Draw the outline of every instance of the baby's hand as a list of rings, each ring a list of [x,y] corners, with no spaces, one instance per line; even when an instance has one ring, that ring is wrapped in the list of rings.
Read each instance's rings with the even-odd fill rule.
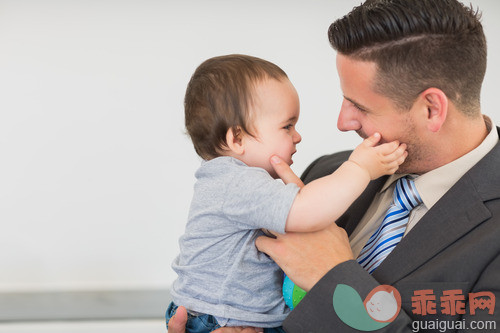
[[[390,175],[396,172],[396,171],[406,158],[408,154],[406,150],[406,144],[401,144],[397,141],[394,141],[376,146],[382,136],[378,133],[375,134],[364,140],[352,153],[349,158],[350,161],[355,163],[367,171],[372,180],[380,177],[384,175]]]

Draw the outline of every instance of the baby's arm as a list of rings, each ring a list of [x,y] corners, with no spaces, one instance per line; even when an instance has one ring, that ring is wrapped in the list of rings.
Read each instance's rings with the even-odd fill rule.
[[[364,190],[370,181],[384,175],[393,174],[404,161],[407,155],[405,144],[400,144],[396,141],[376,146],[380,138],[380,134],[377,133],[365,140],[353,151],[348,160],[341,165],[335,172],[327,176],[317,179],[300,189],[293,203],[288,216],[285,231],[290,232],[308,232],[321,230],[339,218]]]

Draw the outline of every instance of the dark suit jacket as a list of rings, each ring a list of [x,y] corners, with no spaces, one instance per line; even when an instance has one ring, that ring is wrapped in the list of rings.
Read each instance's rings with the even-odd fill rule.
[[[402,300],[402,308],[397,318],[386,327],[375,332],[411,332],[415,321],[463,321],[467,325],[476,325],[470,321],[496,321],[496,329],[487,332],[500,331],[500,143],[470,170],[431,208],[376,270],[371,276],[355,261],[349,261],[336,266],[319,281],[287,318],[283,326],[287,332],[358,332],[341,321],[333,309],[332,296],[337,284],[345,284],[354,288],[363,300],[373,288],[381,284],[393,285],[400,293]],[[445,290],[461,290],[467,301],[469,293],[484,291],[493,292],[496,297],[496,304],[493,316],[487,313],[489,309],[477,310],[475,315],[471,315],[468,301],[466,308],[466,314],[453,316],[442,313],[440,297]],[[384,185],[387,176],[372,182],[361,196],[336,223],[351,234],[370,204],[377,191]],[[305,183],[331,173],[349,156],[350,152],[342,152],[319,158],[308,167],[302,176]],[[436,314],[423,316],[413,313],[412,297],[416,290],[432,289],[436,298]]]

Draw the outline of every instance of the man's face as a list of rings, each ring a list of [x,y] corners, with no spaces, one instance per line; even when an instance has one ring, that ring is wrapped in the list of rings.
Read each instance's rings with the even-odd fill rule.
[[[337,69],[344,98],[338,119],[337,127],[342,131],[356,131],[362,138],[366,138],[378,131],[382,136],[381,143],[395,140],[407,144],[408,156],[405,162],[400,167],[397,173],[416,173],[425,172],[425,165],[426,151],[414,122],[412,110],[400,112],[389,98],[374,92],[373,86],[376,72],[376,65],[371,62],[358,61],[338,53],[337,58]]]

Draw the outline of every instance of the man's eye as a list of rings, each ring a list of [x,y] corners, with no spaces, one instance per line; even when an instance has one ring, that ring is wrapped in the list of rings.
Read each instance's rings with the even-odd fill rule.
[[[353,103],[352,105],[354,106],[354,109],[355,107],[358,111],[363,112],[367,112],[362,108],[358,106],[358,105]]]

